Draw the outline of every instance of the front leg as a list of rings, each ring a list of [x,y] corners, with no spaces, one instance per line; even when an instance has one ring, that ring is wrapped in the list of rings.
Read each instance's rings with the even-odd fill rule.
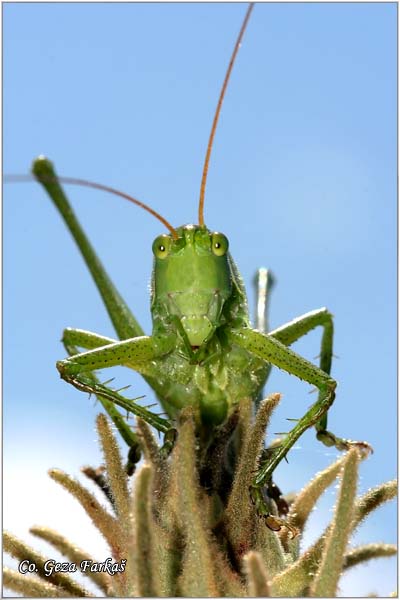
[[[125,398],[115,391],[98,382],[93,376],[93,371],[104,368],[121,365],[140,371],[147,363],[168,353],[175,347],[176,339],[174,335],[167,335],[162,337],[152,337],[142,336],[119,342],[111,343],[105,338],[104,346],[79,354],[75,354],[64,360],[58,362],[57,366],[62,378],[82,391],[94,394],[114,403],[140,417],[161,432],[165,433],[172,428],[169,421],[145,409],[132,400]],[[87,344],[90,345],[90,340],[86,340],[87,332],[81,332]],[[93,334],[89,334],[93,340],[102,338]]]
[[[113,422],[129,449],[126,470],[129,475],[134,472],[136,464],[141,459],[140,441],[138,436],[118,409],[114,402],[99,395],[97,398]],[[69,357],[75,356],[80,353],[82,348],[86,350],[98,348],[107,345],[115,343],[114,339],[98,335],[85,330],[79,329],[66,328],[63,333],[62,341]],[[102,475],[94,471],[91,478],[99,485],[103,491],[106,489],[102,483]],[[94,384],[100,383],[93,371],[91,375]]]
[[[287,435],[262,466],[253,483],[258,487],[269,481],[274,470],[302,434],[310,427],[317,424],[323,417],[333,402],[335,397],[336,382],[326,373],[316,366],[293,351],[278,340],[249,328],[245,328],[238,330],[233,330],[228,333],[228,338],[230,342],[239,346],[293,375],[317,387],[320,391],[318,399]]]
[[[270,332],[270,336],[276,339],[286,345],[290,345],[318,326],[323,328],[319,358],[320,360],[319,365],[321,370],[330,375],[333,351],[333,334],[334,330],[332,314],[325,308],[321,308],[310,312]],[[371,446],[366,442],[358,442],[337,437],[331,432],[327,430],[327,411],[315,425],[317,435],[317,439],[322,442],[327,446],[334,446],[341,451],[346,450],[355,445],[366,454],[372,450]],[[318,399],[321,399],[321,391]]]
[[[271,515],[263,496],[263,487],[270,482],[275,469],[303,433],[310,427],[317,424],[323,417],[333,402],[335,397],[336,382],[325,372],[293,351],[278,340],[270,336],[249,328],[232,330],[227,334],[230,342],[239,346],[293,375],[319,388],[319,395],[317,400],[289,433],[284,438],[280,444],[274,448],[270,448],[266,460],[262,462],[250,488],[250,494],[259,515],[264,517],[268,527],[273,530],[277,530],[286,525],[285,521]],[[296,531],[292,529],[292,535],[296,535]]]

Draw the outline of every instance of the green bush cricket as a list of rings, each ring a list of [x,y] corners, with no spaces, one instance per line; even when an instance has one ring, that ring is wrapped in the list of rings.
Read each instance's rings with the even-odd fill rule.
[[[155,256],[152,291],[153,334],[146,337],[127,307],[107,279],[73,218],[54,180],[55,176],[47,160],[37,160],[34,166],[35,175],[43,182],[61,212],[68,213],[68,226],[78,240],[81,250],[101,292],[119,338],[124,341],[117,343],[108,338],[79,330],[66,330],[62,341],[72,358],[57,363],[63,378],[80,389],[99,396],[135,456],[137,447],[135,435],[116,409],[117,405],[143,418],[163,434],[173,430],[173,420],[185,405],[192,404],[198,409],[199,428],[212,436],[213,427],[223,423],[243,397],[250,396],[256,401],[264,385],[271,364],[317,387],[319,391],[318,399],[262,464],[253,484],[251,493],[260,513],[269,516],[260,491],[271,479],[273,471],[303,432],[314,424],[317,429],[317,437],[327,445],[343,450],[356,443],[364,452],[370,448],[365,442],[354,442],[338,438],[326,429],[326,413],[334,399],[336,383],[329,375],[332,355],[333,333],[332,315],[325,309],[316,310],[264,336],[263,329],[264,308],[260,308],[256,330],[251,329],[243,283],[228,250],[228,241],[223,233],[208,231],[204,223],[204,192],[212,141],[211,136],[201,190],[198,224],[176,228],[168,223],[169,235],[163,234],[154,240],[153,251]],[[115,365],[129,366],[142,373],[158,395],[168,418],[158,416],[93,378],[91,371]],[[290,350],[288,346],[317,326],[323,327],[319,368]],[[65,178],[60,178],[66,183],[85,183]],[[261,296],[268,294],[268,290],[260,284]],[[78,348],[90,351],[78,355]],[[260,280],[266,275],[260,271]]]

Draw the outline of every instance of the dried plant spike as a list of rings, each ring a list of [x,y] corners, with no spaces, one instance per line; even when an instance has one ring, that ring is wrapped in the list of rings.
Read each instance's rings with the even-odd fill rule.
[[[71,542],[66,538],[50,528],[35,526],[29,529],[32,534],[48,542],[72,562],[79,564],[84,560],[95,562],[95,559],[86,552]],[[103,591],[107,594],[111,587],[112,579],[110,575],[105,573],[88,570],[82,573],[87,576]]]
[[[388,544],[370,544],[345,552],[347,541],[356,520],[393,496],[396,488],[394,482],[377,487],[357,501],[355,497],[357,465],[360,458],[357,449],[352,449],[343,459],[321,473],[307,486],[314,499],[334,475],[340,464],[343,471],[335,517],[322,536],[293,564],[291,555],[284,552],[278,535],[263,526],[249,532],[250,546],[249,551],[234,555],[229,543],[228,532],[214,516],[223,514],[224,506],[221,500],[215,505],[209,489],[202,488],[200,476],[201,462],[196,455],[201,453],[201,437],[196,435],[193,409],[183,410],[176,444],[171,457],[171,471],[166,497],[162,500],[154,493],[155,469],[151,463],[144,464],[137,473],[132,509],[135,519],[130,519],[125,533],[121,514],[114,519],[98,504],[87,509],[96,513],[95,522],[103,535],[104,521],[115,529],[114,534],[119,541],[110,548],[115,562],[127,558],[126,571],[115,578],[102,573],[87,573],[107,596],[124,597],[140,596],[153,597],[248,597],[298,597],[334,595],[339,577],[344,570],[369,559],[394,555],[395,547]],[[31,597],[84,597],[92,594],[61,573],[56,573],[59,579],[45,580],[42,567],[42,580],[7,569],[5,579],[10,589]],[[33,527],[32,533],[50,543],[74,563],[92,559],[57,532],[42,527]],[[254,451],[262,426],[251,426],[251,404],[244,402],[240,417],[242,450]],[[5,534],[4,548],[13,555],[43,565],[45,558],[9,534]],[[77,482],[61,472],[53,471],[52,476],[76,496],[86,509],[93,497]],[[253,511],[253,523],[260,524]],[[266,407],[264,417],[259,417],[261,424],[268,412]],[[113,461],[108,461],[108,468],[112,468]]]
[[[55,585],[63,590],[65,596],[66,591],[69,595],[78,597],[90,595],[87,591],[78,584],[69,576],[63,573],[54,571],[52,574],[47,575],[44,569],[44,564],[48,559],[8,532],[3,532],[3,547],[5,551],[21,561],[26,560],[36,565],[37,571],[37,575],[44,578],[44,580]]]
[[[42,580],[37,579],[22,574],[5,567],[3,573],[3,586],[26,597],[33,598],[56,598],[73,597],[63,589]],[[87,592],[86,596],[90,596]]]
[[[264,440],[267,427],[274,408],[275,409],[281,398],[281,394],[277,393],[273,393],[261,402],[257,411],[254,424],[249,442],[249,449],[257,463]]]
[[[254,521],[259,518],[255,515],[256,508],[251,503],[249,489],[252,483],[265,435],[265,430],[273,410],[280,400],[280,394],[272,394],[261,403],[257,412],[255,423],[251,428],[251,416],[252,410],[251,403],[247,400],[242,402],[240,406],[240,422],[243,428],[243,435],[242,448],[225,515],[226,527],[238,561],[251,548],[252,538],[255,534],[255,525]]]
[[[296,528],[301,532],[304,530],[305,523],[319,498],[334,481],[342,468],[346,456],[341,456],[337,461],[319,473],[297,494],[295,499],[291,505],[287,517],[288,523]],[[280,533],[280,538],[283,544],[287,544],[289,537],[289,530],[283,527]]]
[[[181,422],[178,439],[173,454],[173,477],[180,487],[175,492],[175,512],[178,521],[184,532],[185,544],[182,567],[182,573],[179,580],[179,585],[183,596],[208,597],[219,596],[214,570],[210,542],[211,533],[208,529],[204,519],[203,508],[204,500],[201,499],[197,471],[195,445],[196,447],[195,429],[192,409],[185,409],[181,415]]]
[[[216,429],[212,441],[208,447],[201,466],[203,482],[210,487],[217,490],[226,490],[227,488],[224,476],[226,450],[230,440],[237,427],[239,419],[239,409],[237,406],[228,419],[220,426]]]
[[[130,506],[126,472],[123,466],[119,449],[116,439],[112,432],[110,425],[104,414],[100,414],[97,418],[97,427],[106,465],[108,477],[114,501],[114,505],[117,513],[120,518],[120,522],[125,524],[129,530],[130,512]]]
[[[265,566],[265,563],[257,552],[251,551],[245,555],[243,560],[246,577],[248,584],[248,593],[249,597],[270,597],[270,591],[268,583],[268,578]]]
[[[344,555],[343,570],[346,570],[363,562],[374,559],[393,556],[397,554],[397,547],[392,544],[377,543],[373,544],[368,544],[356,547]]]
[[[274,596],[303,596],[314,578],[319,566],[326,538],[329,534],[332,525],[329,525],[315,543],[290,566],[283,572],[276,575],[271,582],[271,591]],[[352,526],[353,530],[371,511],[377,508],[385,502],[391,500],[396,496],[397,486],[397,481],[391,481],[376,487],[369,491],[355,502],[354,517]]]
[[[120,546],[122,534],[119,523],[97,500],[91,493],[78,482],[60,470],[54,469],[50,469],[49,474],[52,479],[61,485],[71,494],[76,498],[92,520],[94,524],[102,534],[110,546],[115,556],[119,558],[124,558],[121,552],[121,546]]]
[[[152,467],[148,464],[144,464],[138,471],[135,478],[135,482],[133,500],[133,505],[135,529],[134,550],[134,559],[135,581],[138,595],[144,597],[151,597],[156,596],[158,590],[155,589],[153,579],[157,572],[157,565],[153,543],[154,537],[151,500],[152,485]]]
[[[235,557],[239,564],[241,564],[242,556],[251,549],[254,535],[254,509],[251,503],[250,496],[248,491],[256,465],[256,460],[247,457],[246,452],[251,434],[251,429],[252,407],[250,399],[245,399],[240,403],[239,412],[240,450],[237,459],[238,463],[224,516],[224,526],[226,530],[229,541],[232,546]],[[245,468],[250,464],[250,469]]]
[[[225,557],[220,548],[216,542],[211,544],[212,557],[215,567],[215,572],[217,581],[219,588],[224,595],[233,598],[242,597],[246,597],[248,596],[243,579],[236,570],[232,569],[232,566],[226,555]]]
[[[311,595],[314,597],[332,597],[336,596],[337,587],[342,570],[343,564],[343,559],[352,529],[352,524],[354,508],[354,504],[357,488],[358,465],[360,458],[357,449],[353,449],[348,452],[344,462],[342,478],[336,510],[332,525],[326,540],[321,562],[319,569],[311,589]]]
[[[137,428],[139,432],[143,445],[143,450],[146,457],[148,461],[152,463],[156,467],[160,465],[160,458],[159,451],[160,449],[156,441],[151,429],[147,423],[142,418],[137,418]]]
[[[267,527],[261,518],[256,525],[256,538],[255,547],[257,551],[261,556],[266,565],[268,565],[268,574],[271,579],[286,568],[287,564],[288,555],[284,553],[284,549],[277,534]]]
[[[353,526],[353,530],[365,519],[372,510],[374,510],[382,504],[395,498],[397,494],[397,489],[398,485],[396,480],[392,480],[371,489],[367,492],[357,501]]]
[[[160,597],[174,597],[178,596],[178,578],[181,571],[181,562],[183,545],[182,542],[182,537],[174,523],[172,527],[163,527],[153,520],[153,526],[155,534],[154,546],[157,562],[157,579],[155,583]]]

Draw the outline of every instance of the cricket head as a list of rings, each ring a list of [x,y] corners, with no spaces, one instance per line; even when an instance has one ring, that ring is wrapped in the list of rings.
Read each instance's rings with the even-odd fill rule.
[[[186,225],[176,229],[176,238],[172,235],[160,235],[153,242],[154,265],[152,281],[152,307],[153,323],[157,323],[157,318],[162,315],[171,321],[177,323],[193,348],[198,348],[208,341],[222,321],[222,312],[225,302],[231,296],[232,284],[228,256],[228,240],[224,234],[210,231],[203,226]]]

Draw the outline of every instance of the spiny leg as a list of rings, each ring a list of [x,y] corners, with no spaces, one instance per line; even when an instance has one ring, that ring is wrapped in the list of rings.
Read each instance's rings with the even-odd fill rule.
[[[141,368],[145,368],[146,363],[166,354],[175,346],[175,336],[171,335],[157,338],[142,336],[119,342],[110,343],[109,339],[92,333],[72,331],[76,342],[76,336],[81,336],[81,342],[82,346],[93,344],[95,340],[105,339],[107,345],[74,355],[64,360],[57,362],[57,367],[62,378],[73,385],[78,389],[100,396],[111,401],[145,420],[159,431],[165,433],[170,427],[170,422],[141,407],[131,400],[125,398],[113,390],[93,381],[93,371],[104,368],[121,365],[129,367],[140,372]]]
[[[325,368],[330,369],[330,363],[332,355],[332,346],[333,328],[332,317],[325,308],[312,313],[266,335],[247,328],[230,332],[228,337],[234,342],[282,369],[316,386],[319,390],[319,395],[317,400],[278,446],[274,450],[262,464],[253,482],[250,490],[252,498],[260,515],[265,517],[267,525],[272,529],[279,529],[287,524],[280,519],[270,515],[262,494],[263,486],[270,481],[274,470],[303,432],[313,425],[325,424],[324,418],[335,397],[336,382],[325,372],[294,352],[282,343],[282,339],[288,344],[293,342],[317,325],[327,323],[322,340],[321,363]],[[343,450],[355,445],[362,451],[370,451],[370,446],[364,442],[354,442],[347,440],[342,440],[328,433],[329,441],[333,438],[337,440],[339,449]],[[296,531],[292,531],[292,535],[296,535]],[[321,441],[325,441],[324,434]]]
[[[110,417],[129,448],[126,468],[127,474],[133,474],[136,463],[141,459],[140,443],[138,435],[132,429],[128,424],[123,416],[118,410],[113,402],[99,395],[98,399]],[[67,352],[70,357],[78,355],[81,351],[77,348],[94,349],[109,344],[115,343],[114,339],[100,336],[84,330],[68,328],[63,331],[62,342]],[[91,477],[88,475],[107,495],[107,491],[104,485],[100,485],[98,477]],[[94,373],[91,373],[92,380],[94,385],[101,385]]]
[[[273,337],[248,328],[228,331],[228,338],[231,343],[236,344],[268,362],[305,381],[317,387],[320,392],[318,399],[285,437],[279,446],[275,447],[265,463],[263,463],[253,481],[251,492],[252,498],[256,505],[259,513],[265,516],[268,524],[271,528],[283,526],[284,522],[277,519],[273,521],[262,495],[262,489],[265,484],[270,481],[274,470],[299,438],[306,430],[320,421],[334,401],[336,382],[326,373],[319,368],[296,353]]]
[[[270,332],[270,336],[278,340],[282,343],[288,346],[296,341],[318,326],[323,327],[323,333],[321,341],[320,358],[319,368],[326,373],[330,375],[333,351],[333,336],[334,330],[332,314],[325,308],[321,308],[310,312]],[[315,425],[317,433],[317,439],[329,447],[334,446],[341,451],[346,450],[355,445],[367,453],[373,450],[367,442],[359,442],[340,438],[327,430],[327,419],[328,415],[327,411]],[[321,400],[321,391],[319,394],[319,400]]]
[[[270,302],[270,296],[271,290],[275,282],[273,277],[271,271],[265,268],[259,268],[254,278],[253,283],[255,288],[256,296],[255,328],[262,333],[267,333],[269,329],[269,322],[268,322]],[[255,404],[257,409],[263,397],[262,390],[256,399]],[[271,366],[268,362],[265,378],[266,383],[268,379],[271,371]]]
[[[99,395],[98,399],[112,420],[117,429],[129,448],[127,462],[125,466],[126,473],[130,476],[134,473],[137,464],[141,457],[141,444],[138,436],[132,429],[118,410],[113,402]],[[82,330],[68,328],[64,330],[62,341],[64,346],[70,357],[79,354],[78,347],[88,349],[92,349],[109,344],[114,343],[114,340]],[[84,471],[87,476],[99,487],[110,501],[113,505],[113,499],[109,489],[108,484],[101,469],[95,469],[87,467]],[[94,384],[99,385],[100,383],[94,373],[90,373]]]
[[[44,157],[40,157],[32,164],[32,172],[43,186],[60,214],[78,247],[91,274],[112,322],[118,337],[121,340],[143,335],[143,331],[136,319],[112,282],[85,233],[70,204],[58,180],[52,163]],[[114,399],[99,395],[98,396],[106,410],[117,426],[122,436],[130,438],[115,408],[114,404],[110,404]],[[156,377],[144,375],[142,376],[160,397],[162,390]],[[103,344],[96,344],[92,340],[89,348],[95,348]],[[75,354],[78,350],[75,348],[70,354]],[[102,336],[93,336],[99,340]],[[96,386],[100,385],[96,380]],[[109,342],[104,340],[104,344]]]
[[[262,333],[267,333],[269,330],[269,314],[271,290],[275,284],[274,278],[270,270],[263,267],[258,269],[253,281],[256,295],[255,328]],[[289,508],[279,488],[272,479],[266,485],[266,493],[269,498],[274,501],[279,515],[286,515]],[[271,451],[274,451],[269,448],[263,448],[260,459],[261,463],[265,462],[269,456]],[[263,396],[261,391],[256,400],[255,405],[257,411]],[[268,362],[268,369],[266,375],[266,381],[268,380],[272,365]]]
[[[44,188],[61,216],[75,241],[92,276],[115,329],[118,339],[122,340],[144,335],[143,331],[126,303],[121,296],[111,280],[77,218],[57,178],[55,171],[51,162],[42,156],[34,161],[32,168],[33,173]],[[143,375],[144,378],[160,398],[162,396],[162,389],[156,376]]]
[[[133,432],[117,409],[116,404],[140,417],[160,431],[166,434],[165,445],[170,448],[174,430],[170,422],[140,406],[133,401],[125,398],[115,391],[98,382],[93,371],[100,368],[122,364],[134,368],[139,365],[139,355],[142,361],[147,357],[165,353],[171,343],[170,337],[159,340],[143,337],[121,342],[116,342],[110,338],[82,330],[74,329],[65,329],[63,336],[63,344],[71,357],[63,361],[59,361],[57,365],[62,377],[79,389],[96,395],[99,399],[117,427],[129,447],[127,470],[132,470],[134,465],[140,458],[138,451],[139,444],[137,435]],[[78,348],[90,348],[90,351],[78,354]]]
[[[46,190],[56,208],[65,222],[81,253],[98,289],[119,338],[123,339],[142,335],[143,331],[123,299],[113,284],[85,233],[58,181],[52,163],[43,157],[39,157],[33,164],[32,171]],[[130,449],[131,471],[134,464],[132,460],[138,460],[138,443],[136,434],[130,428],[111,400],[101,395],[96,395],[111,418]],[[77,330],[75,335],[71,329],[64,332],[63,343],[70,356],[77,355],[78,347],[95,348],[112,342],[113,340],[94,335],[90,340]],[[93,385],[100,386],[94,374],[92,375]]]

